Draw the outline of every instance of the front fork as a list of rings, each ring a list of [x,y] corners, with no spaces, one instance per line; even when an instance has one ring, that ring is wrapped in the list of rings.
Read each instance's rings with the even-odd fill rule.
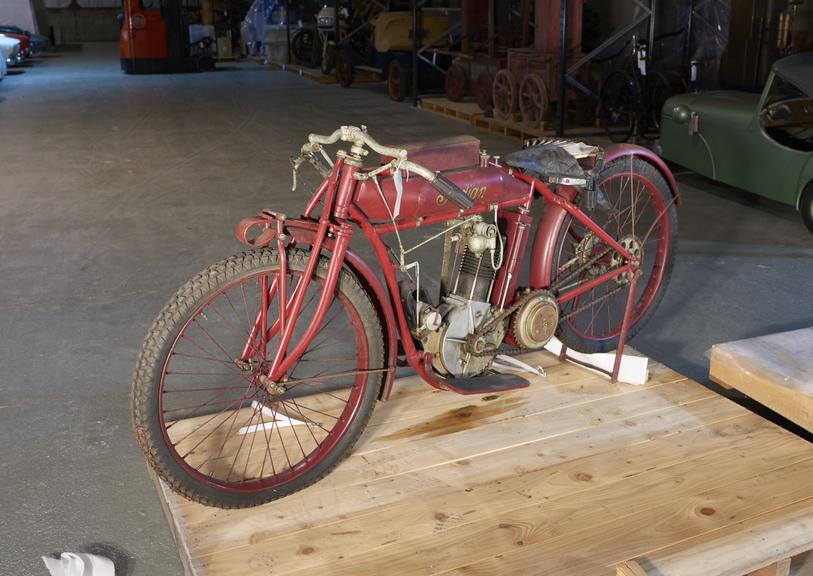
[[[276,214],[276,243],[279,256],[279,266],[276,277],[269,279],[268,275],[263,276],[261,283],[262,293],[260,307],[239,360],[248,364],[256,353],[264,360],[267,356],[268,343],[275,337],[279,337],[273,356],[263,369],[266,381],[277,382],[282,380],[317,334],[331,305],[343,265],[346,252],[352,233],[352,226],[344,222],[332,226],[326,219],[321,221],[316,232],[304,273],[299,279],[289,297],[289,289],[287,280],[288,266],[285,225],[285,216]],[[335,236],[327,271],[313,316],[308,326],[291,351],[288,350],[303,302],[321,256],[321,249],[328,231]],[[278,300],[279,308],[277,319],[268,327],[268,311],[275,296]]]

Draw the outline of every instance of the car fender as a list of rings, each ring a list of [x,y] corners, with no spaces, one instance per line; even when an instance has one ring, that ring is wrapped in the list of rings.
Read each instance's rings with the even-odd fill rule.
[[[811,153],[804,166],[801,172],[798,184],[798,191],[795,203],[796,210],[799,210],[801,197],[808,186],[813,186],[813,153]]]

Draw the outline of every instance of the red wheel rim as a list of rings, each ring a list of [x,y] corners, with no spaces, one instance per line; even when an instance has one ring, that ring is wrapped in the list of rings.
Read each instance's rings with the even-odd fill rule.
[[[666,205],[655,183],[642,174],[630,170],[612,174],[598,184],[615,213],[608,214],[600,209],[585,212],[616,240],[640,248],[641,260],[641,272],[637,284],[630,325],[640,320],[654,300],[663,279],[668,254],[670,233]],[[606,282],[590,291],[566,303],[561,310],[563,316],[571,315],[566,321],[569,329],[582,339],[596,341],[605,341],[619,336],[628,292],[628,284],[624,280]],[[563,292],[579,282],[585,282],[614,267],[612,254],[599,239],[591,240],[589,232],[582,225],[571,220],[566,233],[560,236],[556,277],[566,277],[568,263],[576,259],[577,265],[590,258],[599,258],[596,265],[583,271],[558,288]]]
[[[498,72],[495,78],[493,86],[493,97],[494,107],[498,116],[504,119],[509,119],[514,111],[516,99],[516,81],[510,70],[503,69]]]
[[[245,493],[278,487],[301,476],[323,461],[346,433],[361,403],[367,379],[368,353],[366,335],[362,321],[347,297],[338,292],[323,324],[324,330],[339,317],[340,311],[346,315],[346,329],[336,323],[330,333],[318,335],[289,373],[289,391],[273,396],[257,381],[263,369],[259,351],[254,349],[251,360],[258,365],[250,372],[229,370],[230,359],[238,357],[241,350],[233,345],[240,332],[239,326],[250,328],[252,315],[259,306],[252,307],[247,285],[254,284],[254,305],[259,303],[258,289],[260,277],[274,278],[276,271],[262,271],[233,281],[209,296],[194,310],[175,338],[162,368],[158,395],[157,412],[164,441],[174,461],[196,480],[222,491]],[[203,404],[167,407],[169,395],[184,397],[198,392],[206,399]],[[321,279],[314,278],[309,287],[302,313],[307,316],[307,306],[315,302],[321,287]],[[169,376],[180,376],[193,387],[170,386]],[[355,346],[352,356],[333,351],[337,345]],[[313,349],[323,349],[329,342],[330,356],[308,356]],[[222,333],[231,333],[230,346],[213,331],[218,323]],[[215,376],[227,384],[217,388],[207,383]],[[264,358],[273,357],[275,350],[272,341]],[[187,371],[183,366],[201,366],[202,372]],[[245,342],[249,336],[247,329],[235,342]],[[269,301],[269,317],[279,304]],[[289,280],[299,278],[299,272],[290,271]],[[180,372],[173,361],[183,358]],[[345,374],[342,368],[347,365],[356,367]],[[306,393],[317,388],[321,396]],[[339,342],[330,337],[337,330]],[[350,387],[339,391],[342,381]],[[308,317],[295,326],[307,325]],[[238,398],[229,401],[228,396],[238,394]],[[201,414],[187,415],[198,408]],[[190,330],[197,323],[198,331]],[[291,295],[295,281],[288,290]]]
[[[523,80],[520,89],[520,95],[519,100],[522,117],[524,122],[531,127],[537,127],[546,113],[548,108],[548,97],[547,88],[542,78],[536,74],[530,73]]]

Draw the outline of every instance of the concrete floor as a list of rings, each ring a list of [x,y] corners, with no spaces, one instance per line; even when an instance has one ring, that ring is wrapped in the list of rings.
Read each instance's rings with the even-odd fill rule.
[[[130,430],[129,393],[131,371],[142,339],[155,314],[179,285],[205,265],[241,249],[231,234],[237,220],[267,206],[294,214],[304,203],[304,190],[291,194],[289,159],[310,131],[328,132],[340,124],[366,124],[381,141],[393,143],[465,133],[468,126],[389,101],[380,85],[340,89],[251,64],[201,75],[128,77],[120,74],[114,45],[87,45],[82,49],[51,54],[0,84],[0,327],[0,477],[4,481],[0,497],[0,575],[45,574],[39,555],[94,547],[119,556],[120,574],[181,575],[181,567],[156,495]],[[694,378],[704,381],[709,367],[705,352],[714,343],[812,325],[813,239],[792,210],[687,174],[679,178],[685,202],[679,212],[681,245],[672,283],[658,314],[633,344],[644,352]],[[503,154],[519,146],[517,141],[477,131],[488,151]]]

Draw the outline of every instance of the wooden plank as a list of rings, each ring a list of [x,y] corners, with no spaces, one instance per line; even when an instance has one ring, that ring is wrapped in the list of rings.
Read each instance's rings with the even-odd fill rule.
[[[719,448],[703,456],[660,467],[656,451],[664,449],[664,443],[647,442],[630,448],[585,458],[564,469],[557,464],[514,477],[507,477],[487,483],[473,482],[468,492],[446,490],[446,494],[420,492],[413,494],[414,501],[405,500],[386,507],[378,507],[358,516],[271,540],[260,546],[243,546],[228,554],[217,553],[217,564],[224,565],[241,557],[252,558],[255,551],[272,549],[282,551],[276,555],[275,566],[286,572],[305,569],[329,559],[334,574],[372,573],[379,562],[397,562],[402,573],[417,574],[426,572],[427,558],[438,572],[465,563],[485,547],[499,550],[501,538],[506,549],[514,548],[513,534],[508,530],[494,530],[503,516],[513,525],[529,526],[544,518],[543,533],[550,528],[560,535],[589,523],[591,514],[601,520],[610,515],[616,516],[661,503],[662,498],[674,497],[679,493],[713,487],[810,456],[809,449],[802,441],[788,451],[782,450],[783,436],[767,428],[755,433],[758,442],[744,442],[727,449]],[[754,456],[762,459],[758,468],[742,469],[735,465],[750,450],[754,450]],[[299,549],[306,537],[316,552],[307,559],[283,552]],[[579,502],[589,503],[589,509],[579,508]],[[208,559],[201,564],[211,569]],[[476,466],[471,473],[478,477]]]
[[[813,473],[813,458],[741,482],[682,498],[626,516],[587,526],[580,531],[550,538],[550,533],[540,533],[541,522],[516,527],[516,544],[513,550],[502,550],[498,555],[470,563],[447,573],[466,576],[509,573],[535,573],[612,574],[614,566],[630,553],[635,557],[646,555],[649,550],[657,549],[700,533],[708,532],[773,511],[792,510],[810,499],[810,478]],[[744,562],[759,562],[748,545],[740,541],[737,549]],[[720,573],[703,564],[706,575]],[[807,526],[813,521],[813,516],[806,508]],[[794,525],[793,533],[799,528]]]
[[[772,565],[782,565],[788,559],[813,549],[813,498],[808,498],[791,506],[770,511],[732,524],[720,530],[711,531],[647,554],[636,559],[649,573],[667,576],[707,576],[711,574],[718,576],[739,576]]]
[[[729,401],[723,399],[693,382],[686,381],[670,385],[666,388],[660,386],[621,396],[614,396],[578,406],[573,409],[563,408],[522,417],[520,425],[511,420],[503,420],[440,436],[407,433],[387,440],[381,449],[363,454],[354,454],[324,480],[314,486],[314,491],[325,490],[333,494],[336,490],[395,477],[415,471],[439,468],[448,463],[451,469],[465,468],[479,455],[503,452],[515,447],[526,446],[533,455],[534,445],[573,432],[584,431],[588,436],[602,423],[620,421],[621,435],[633,437],[640,433],[630,419],[634,418],[643,421],[660,421],[664,416],[660,413],[681,406],[680,414],[674,416],[672,421],[677,425],[684,420],[711,419],[721,414],[731,417],[745,413],[744,409]],[[209,513],[204,509],[197,511],[201,518],[193,521],[205,522]],[[341,506],[351,506],[351,500],[342,499]],[[505,463],[497,465],[497,473],[504,469]],[[337,510],[332,505],[328,512]]]
[[[789,558],[784,559],[784,560],[750,573],[749,576],[789,576],[790,571],[791,559]]]
[[[464,102],[454,102],[444,98],[423,98],[421,101],[421,107],[427,110],[455,119],[470,123],[473,117],[478,116],[482,116],[483,112],[476,103],[463,101]]]
[[[638,563],[633,560],[630,560],[617,565],[616,570],[616,576],[648,576]]]
[[[148,472],[150,476],[155,484],[160,496],[161,505],[170,528],[170,531],[179,550],[179,554],[184,571],[184,576],[195,576],[196,573],[192,566],[192,556],[190,552],[181,514],[177,511],[177,498],[165,484],[160,480],[151,467],[148,466]]]
[[[813,338],[813,328],[803,329],[717,345],[712,348],[710,371],[710,379],[722,385],[735,388],[751,397],[809,431],[813,432]]]
[[[514,496],[546,498],[557,494],[556,490],[575,490],[616,480],[661,463],[665,465],[688,459],[700,446],[708,445],[710,450],[719,449],[730,441],[730,436],[755,430],[749,415],[738,411],[739,417],[699,429],[693,417],[679,419],[659,414],[640,417],[638,427],[630,427],[628,421],[611,422],[591,431],[581,431],[547,440],[542,450],[537,444],[525,445],[511,451],[497,452],[486,458],[456,462],[452,465],[416,471],[399,477],[343,488],[313,486],[298,495],[253,511],[211,513],[209,509],[196,505],[185,513],[190,537],[196,541],[195,549],[203,554],[334,523],[341,519],[389,507],[415,507],[413,495],[426,502],[441,502],[449,517],[466,517],[472,498],[488,501],[491,494],[511,496],[505,506],[516,500]],[[554,492],[531,490],[522,478],[555,473],[557,487]],[[709,404],[708,414],[726,418],[727,405]],[[463,498],[460,506],[452,507],[449,501],[450,487]],[[267,530],[269,513],[274,517],[274,530]],[[649,442],[640,443],[643,434],[656,442],[648,449]],[[497,489],[479,489],[484,485],[493,483]],[[627,451],[618,448],[628,444],[635,446]],[[434,511],[427,516],[434,522]]]
[[[191,503],[162,488],[162,497],[189,574],[211,576],[269,574],[439,574],[554,573],[568,575],[631,573],[637,563],[649,575],[646,562],[691,562],[693,548],[713,556],[719,542],[724,554],[739,554],[740,576],[780,562],[808,545],[794,531],[811,529],[795,520],[811,517],[807,505],[813,498],[813,446],[702,386],[654,363],[648,385],[637,387],[614,384],[577,366],[555,364],[555,360],[542,355],[529,358],[545,364],[548,377],[534,381],[530,388],[497,395],[489,400],[435,392],[415,378],[398,380],[392,400],[379,406],[357,450],[325,479],[296,494],[261,507],[244,510],[218,510]],[[663,576],[719,574],[700,563],[697,572],[662,572]],[[764,540],[742,546],[750,537]]]

